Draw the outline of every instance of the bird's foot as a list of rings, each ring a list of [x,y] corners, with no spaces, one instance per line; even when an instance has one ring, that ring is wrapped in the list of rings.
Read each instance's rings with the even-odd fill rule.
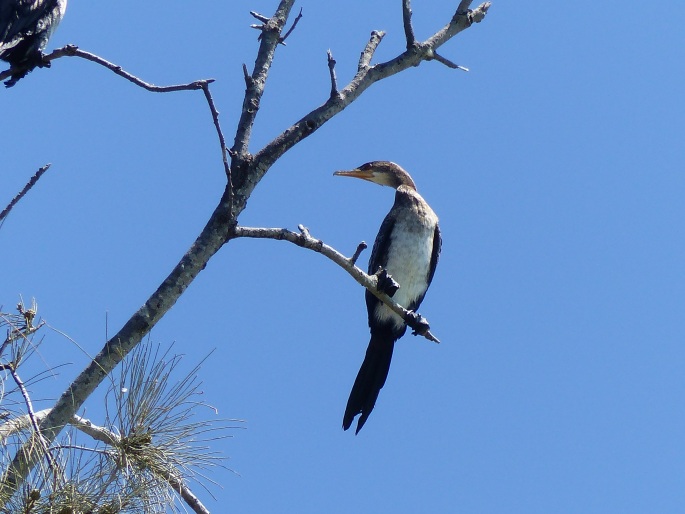
[[[35,64],[36,67],[43,68],[50,68],[51,66],[51,61],[47,59],[46,60],[46,55],[41,53]]]
[[[406,321],[407,325],[413,328],[412,335],[419,335],[424,336],[430,331],[430,326],[427,319],[418,313],[414,311],[409,311]]]
[[[12,63],[12,67],[9,70],[12,74],[9,80],[5,81],[4,84],[8,89],[13,86],[20,80],[36,68],[51,68],[51,62],[45,58],[45,54],[38,52],[34,52],[18,63]]]
[[[393,297],[394,295],[400,287],[400,284],[392,278],[392,277],[384,268],[379,268],[379,270],[374,274],[377,279],[377,290],[386,294],[390,297]]]
[[[11,78],[4,82],[5,88],[10,88],[14,86],[18,81],[26,76],[30,70],[18,68],[11,68],[10,70],[12,73]]]

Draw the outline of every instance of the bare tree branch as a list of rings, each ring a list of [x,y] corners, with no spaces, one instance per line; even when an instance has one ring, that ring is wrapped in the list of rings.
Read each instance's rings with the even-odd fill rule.
[[[411,4],[411,0],[403,0],[402,4],[403,12],[403,21],[406,40],[406,46],[408,50],[415,45],[416,41],[411,19],[412,15]]]
[[[254,156],[252,166],[253,171],[244,187],[245,193],[249,195],[274,162],[297,143],[312,134],[331,118],[343,110],[354,101],[375,82],[387,78],[411,67],[416,66],[425,60],[433,60],[435,50],[457,34],[483,19],[492,3],[486,1],[476,9],[465,14],[456,13],[450,22],[433,36],[422,43],[418,43],[393,59],[370,67],[371,59],[384,33],[374,31],[361,56],[357,73],[350,83],[342,89],[336,97],[329,98],[324,104],[310,112],[293,125],[284,131]]]
[[[225,139],[219,121],[219,114],[212,97],[209,87],[209,82],[202,84],[202,88],[209,107],[217,133],[220,145],[225,172],[230,186],[231,182],[231,172],[228,160],[228,151],[225,143]],[[228,189],[232,192],[232,187]]]
[[[263,23],[261,24],[266,24],[269,20],[271,18],[262,15],[254,11],[250,11],[250,15],[251,15],[257,19]]]
[[[349,262],[353,265],[355,265],[359,257],[364,250],[367,249],[368,246],[363,240],[358,246],[355,252],[351,258],[350,257]]]
[[[300,11],[289,30],[287,31],[285,35],[280,38],[279,43],[283,45],[286,45],[285,40],[289,37],[296,27],[300,20],[303,16],[302,13],[302,9],[300,9]]]
[[[185,84],[166,86],[158,86],[148,83],[126,71],[120,66],[110,62],[97,55],[81,50],[74,45],[67,45],[44,56],[44,60],[48,62],[61,57],[68,56],[80,57],[103,66],[129,81],[151,92],[163,93],[170,92],[201,89],[205,96],[218,135],[224,168],[229,184],[231,183],[231,175],[228,160],[228,152],[222,130],[219,123],[219,114],[212,97],[209,86],[215,79],[204,79]],[[40,176],[49,168],[50,163],[37,172],[31,180],[21,195],[25,194],[28,189],[33,186]],[[13,206],[12,202],[0,215],[0,223]],[[5,72],[0,73],[0,80],[11,75],[12,69]],[[14,204],[20,197],[13,200]]]
[[[330,94],[332,97],[338,95],[338,91],[337,80],[335,69],[336,62],[334,58],[330,49],[327,52],[327,60],[329,71],[331,83],[331,90]]]
[[[468,72],[469,70],[468,68],[458,65],[457,64],[442,56],[436,52],[434,52],[433,55],[433,59],[440,62],[441,63],[452,69],[457,69]]]
[[[80,57],[103,66],[120,76],[133,83],[149,91],[162,93],[185,90],[195,90],[203,88],[203,84],[214,82],[214,79],[204,79],[185,84],[166,86],[158,86],[148,83],[137,77],[127,72],[120,66],[110,62],[94,54],[81,50],[76,45],[67,45],[44,56],[44,61],[49,62],[62,57]],[[12,75],[11,69],[0,73],[0,81]]]
[[[28,182],[24,187],[10,202],[3,210],[0,214],[0,225],[13,208],[28,192],[37,182],[46,171],[50,168],[51,164],[49,163],[42,167],[32,176]]]
[[[236,226],[234,230],[234,237],[262,238],[288,241],[304,248],[320,253],[334,262],[346,271],[361,285],[373,294],[398,315],[415,331],[415,335],[421,335],[436,343],[440,342],[431,332],[427,321],[420,315],[404,308],[385,293],[379,290],[377,275],[368,275],[355,265],[357,253],[351,258],[346,257],[335,249],[322,241],[312,237],[306,228],[301,225],[299,226],[300,234],[281,228],[261,228]]]
[[[358,75],[361,73],[366,72],[370,65],[370,62],[378,46],[382,40],[385,35],[385,31],[372,31],[371,34],[370,39],[365,48],[362,52],[360,58],[358,65]]]
[[[295,0],[281,0],[274,16],[264,23],[261,41],[253,72],[247,85],[241,116],[239,120],[233,147],[232,148],[232,170],[239,169],[245,165],[250,156],[248,150],[252,127],[256,118],[259,106],[276,48],[280,40],[280,34],[286,22]]]

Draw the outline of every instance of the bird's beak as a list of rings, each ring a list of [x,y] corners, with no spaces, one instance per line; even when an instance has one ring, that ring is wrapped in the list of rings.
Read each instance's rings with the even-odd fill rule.
[[[363,171],[357,168],[352,170],[335,171],[334,175],[338,176],[342,176],[358,178],[374,182],[374,175],[372,171]]]

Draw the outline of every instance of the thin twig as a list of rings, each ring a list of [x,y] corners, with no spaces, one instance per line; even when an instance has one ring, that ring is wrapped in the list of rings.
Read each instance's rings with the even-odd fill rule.
[[[254,11],[250,11],[250,15],[257,19],[263,23],[267,23],[268,22],[270,18],[262,15]]]
[[[202,88],[210,110],[220,143],[222,158],[227,178],[230,185],[231,179],[231,172],[228,160],[228,151],[226,147],[224,135],[219,122],[219,113],[216,107],[211,94],[208,83],[204,83]]]
[[[177,478],[170,474],[166,474],[166,470],[159,470],[159,474],[163,473],[165,474],[164,478],[169,484],[171,488],[178,492],[189,507],[197,514],[210,514],[210,512],[202,503],[199,499],[183,481],[182,479]]]
[[[144,81],[128,72],[124,71],[122,67],[106,60],[92,53],[81,50],[76,45],[67,45],[44,56],[44,60],[49,62],[58,58],[65,57],[79,57],[101,65],[129,81],[149,91],[162,93],[185,90],[193,90],[202,89],[204,84],[212,83],[215,79],[204,79],[185,84],[166,86],[157,86]],[[0,81],[10,75],[11,70],[0,73]]]
[[[280,38],[279,43],[283,45],[286,45],[285,41],[290,35],[294,30],[302,17],[302,8],[301,8],[299,13],[295,19],[292,25],[285,35]]]
[[[406,309],[384,293],[378,290],[378,278],[374,275],[368,275],[337,250],[321,241],[312,237],[306,227],[299,225],[300,234],[281,228],[261,228],[237,226],[234,230],[235,237],[261,238],[280,240],[285,240],[302,247],[322,254],[347,271],[355,280],[378,298],[406,322],[415,331],[417,335],[421,335],[431,341],[439,343],[439,339],[431,333],[427,321],[420,315]]]
[[[52,471],[56,475],[58,471],[58,467],[49,451],[49,441],[42,435],[39,424],[32,406],[32,402],[24,384],[16,370],[16,366],[9,364],[1,366],[5,369],[8,370],[24,399],[30,421],[33,428],[35,437],[37,438],[41,445],[45,456]]]
[[[249,73],[249,72],[245,63],[243,63],[242,66],[244,80],[246,84],[247,88],[251,86],[253,82],[252,78]]]
[[[369,68],[370,62],[378,46],[382,40],[385,35],[385,31],[377,31],[373,30],[371,34],[369,41],[363,51],[362,51],[358,65],[358,73],[366,70]]]
[[[3,210],[0,214],[0,226],[3,221],[12,209],[28,192],[37,182],[46,171],[50,168],[51,164],[49,163],[42,167],[32,176],[28,182],[24,187],[10,202]]]
[[[411,19],[412,15],[411,4],[411,0],[403,0],[402,4],[403,16],[403,21],[406,40],[406,44],[407,50],[411,49],[416,43],[416,40],[413,28]]]
[[[349,260],[350,264],[355,265],[358,259],[361,254],[368,246],[363,240],[357,247],[353,255]]]
[[[442,56],[435,51],[433,54],[433,59],[440,62],[448,67],[452,69],[458,69],[467,72],[470,70],[465,67],[459,65]]]
[[[338,91],[337,80],[335,69],[336,62],[332,55],[330,48],[327,52],[327,61],[330,75],[331,85],[331,93],[330,93],[332,97],[338,95]]]

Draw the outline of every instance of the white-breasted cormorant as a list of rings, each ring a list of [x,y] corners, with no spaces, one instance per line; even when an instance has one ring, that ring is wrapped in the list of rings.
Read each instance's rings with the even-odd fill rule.
[[[441,239],[437,216],[417,191],[411,176],[397,164],[385,161],[373,161],[349,171],[335,171],[335,175],[359,178],[397,189],[394,205],[384,220],[375,241],[368,267],[368,274],[375,274],[380,266],[401,286],[392,297],[398,303],[409,310],[417,310],[433,278],[441,247]],[[360,415],[355,433],[360,431],[374,407],[377,397],[387,378],[395,341],[405,333],[406,325],[403,319],[388,308],[375,296],[367,290],[366,300],[371,338],[362,364],[349,397],[343,420],[343,429],[348,430],[356,415]]]

